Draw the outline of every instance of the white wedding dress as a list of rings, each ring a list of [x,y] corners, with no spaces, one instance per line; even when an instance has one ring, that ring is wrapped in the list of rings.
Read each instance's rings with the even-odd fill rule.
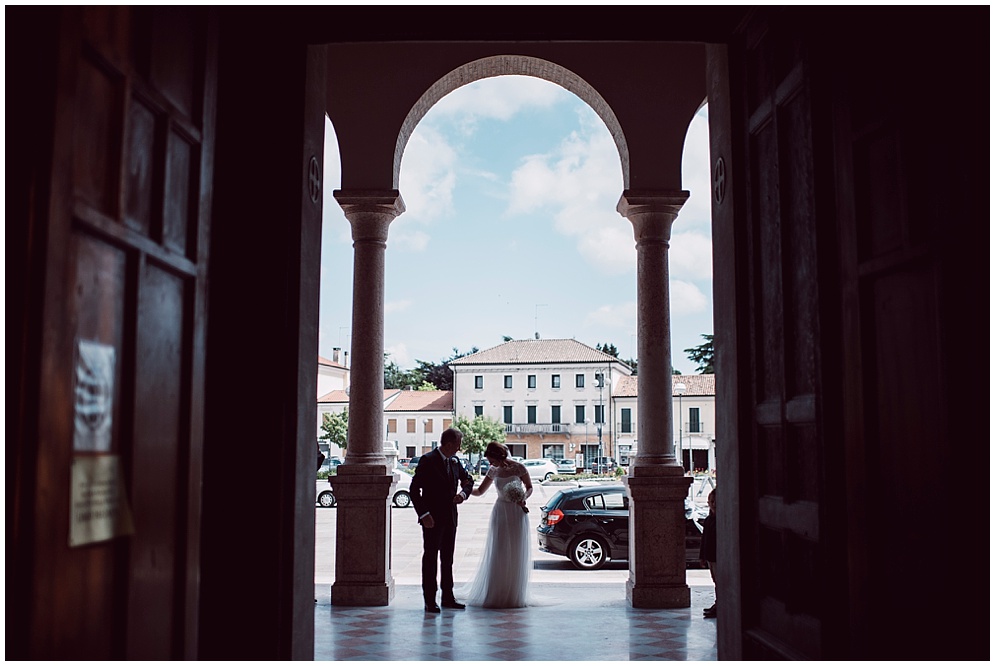
[[[499,493],[492,511],[486,543],[478,571],[463,595],[468,605],[489,608],[519,608],[530,605],[529,584],[532,566],[530,531],[528,517],[520,505],[506,499],[504,495],[506,487],[518,478],[523,469],[507,470],[491,467],[488,473]]]

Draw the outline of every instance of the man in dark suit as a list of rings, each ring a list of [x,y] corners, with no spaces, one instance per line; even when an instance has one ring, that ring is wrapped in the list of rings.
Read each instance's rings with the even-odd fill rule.
[[[416,469],[410,488],[414,506],[423,531],[422,583],[426,612],[438,613],[442,611],[436,602],[437,580],[437,562],[441,561],[441,571],[442,607],[462,609],[464,604],[457,602],[454,596],[453,566],[458,515],[457,506],[470,496],[474,484],[473,480],[455,457],[460,448],[463,435],[458,429],[450,428],[442,433],[438,448],[422,456]]]

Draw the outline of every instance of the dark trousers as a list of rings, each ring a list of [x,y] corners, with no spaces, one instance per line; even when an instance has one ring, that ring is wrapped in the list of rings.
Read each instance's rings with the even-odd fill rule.
[[[443,600],[453,600],[453,566],[456,536],[456,526],[451,524],[440,524],[438,521],[432,529],[423,528],[422,588],[426,603],[434,603],[437,589],[437,564],[441,559],[441,587]]]

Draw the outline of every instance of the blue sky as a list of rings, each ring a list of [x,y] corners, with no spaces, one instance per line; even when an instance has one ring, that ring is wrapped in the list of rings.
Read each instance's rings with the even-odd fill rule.
[[[440,100],[417,125],[402,159],[399,188],[407,210],[391,224],[387,243],[385,299],[385,349],[401,368],[412,368],[418,360],[437,362],[475,346],[484,349],[500,344],[505,334],[514,338],[574,338],[588,345],[615,343],[622,358],[636,357],[636,254],[631,223],[615,211],[622,189],[621,167],[616,147],[601,119],[575,95],[547,81],[521,76],[502,76],[470,83]],[[702,343],[701,333],[712,333],[712,287],[707,106],[694,117],[685,143],[683,187],[692,193],[674,225],[670,255],[671,312],[674,367],[686,374],[696,370],[682,350]],[[353,250],[349,226],[331,193],[340,186],[340,166],[334,130],[326,119],[324,216],[322,242],[319,354],[329,359],[335,346],[350,351]]]

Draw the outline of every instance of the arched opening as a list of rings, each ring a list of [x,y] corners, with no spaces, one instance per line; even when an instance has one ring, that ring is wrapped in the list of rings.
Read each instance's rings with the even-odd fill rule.
[[[629,328],[625,329],[620,338],[616,336],[615,340],[620,348],[624,347],[629,349],[631,358],[635,358],[635,302],[634,304],[635,260],[631,227],[627,221],[619,217],[614,208],[618,197],[628,179],[627,168],[628,151],[614,115],[601,97],[589,87],[578,84],[579,78],[575,76],[569,76],[564,68],[546,67],[546,80],[559,79],[560,86],[564,80],[601,106],[599,116],[602,120],[607,116],[616,126],[616,132],[611,132],[602,125],[599,147],[603,147],[606,142],[609,147],[617,169],[622,164],[622,172],[611,188],[610,194],[604,199],[601,214],[605,223],[588,228],[588,232],[595,232],[583,237],[575,233],[570,243],[577,243],[582,250],[586,247],[590,252],[591,258],[604,259],[605,243],[590,243],[588,236],[597,234],[597,227],[612,228],[619,230],[629,255],[620,262],[628,264],[622,272],[628,281],[629,305],[624,308],[618,307],[618,302],[608,302],[600,305],[600,314],[621,317],[620,312],[628,316]],[[422,249],[428,241],[424,229],[420,229],[414,224],[406,224],[406,220],[415,220],[424,215],[415,202],[419,200],[423,203],[429,199],[421,192],[409,197],[409,186],[401,169],[400,159],[404,148],[414,146],[420,150],[419,138],[416,128],[417,121],[425,118],[428,113],[429,103],[440,101],[446,88],[460,88],[470,82],[502,75],[499,69],[495,69],[501,63],[510,62],[522,70],[521,63],[535,62],[535,59],[521,58],[493,58],[475,62],[458,69],[441,79],[420,97],[405,121],[397,143],[395,158],[394,186],[400,188],[404,197],[407,211],[391,223],[387,245],[392,251],[397,247],[409,249],[415,248]],[[432,255],[435,259],[424,262],[425,273],[416,275],[402,286],[410,288],[421,283],[422,279],[434,271],[459,274],[459,269],[454,270],[453,253],[444,251]],[[540,189],[538,200],[543,204],[536,207],[545,208],[550,202],[563,205],[560,212],[564,220],[571,221],[571,212],[575,218],[578,214],[577,202],[569,197],[558,198],[555,186]],[[396,304],[418,309],[409,298],[400,297],[393,299],[390,293],[391,287],[405,280],[391,277],[391,253],[388,251],[387,271],[385,281],[385,309],[390,310]],[[530,302],[525,304],[528,310],[528,319],[530,324],[539,319],[538,304]],[[533,161],[531,166],[536,167],[531,173],[555,174],[549,164],[543,164]],[[386,326],[385,350],[391,350],[390,334],[391,324],[389,311]],[[584,195],[590,193],[588,187],[571,189],[574,199],[583,199]],[[492,343],[497,344],[500,336],[511,331],[498,329],[492,332]],[[701,222],[706,231],[709,226],[707,200],[704,207],[705,217]],[[532,269],[532,282],[542,279],[543,273]],[[596,336],[588,342],[592,345],[610,341]],[[511,337],[524,337],[531,334],[534,328],[544,328],[529,326],[524,336],[520,333]],[[465,222],[461,227],[465,235],[473,225]],[[706,142],[698,149],[707,154],[707,130],[705,130]],[[437,157],[447,152],[438,148],[431,153]],[[445,292],[447,300],[453,298],[453,292],[451,288]],[[496,264],[502,269],[508,270],[514,267],[506,264]],[[707,117],[702,114],[699,123],[703,128]],[[471,340],[465,344],[476,346],[481,340]],[[588,103],[587,115],[589,119],[594,116]],[[703,197],[707,197],[708,187],[703,187],[702,192]],[[706,267],[709,263],[707,259],[707,241],[705,242]],[[546,212],[548,216],[557,218],[557,213]],[[489,63],[490,69],[480,66],[484,62]],[[690,261],[689,265],[700,265],[701,262]],[[563,234],[570,238],[569,227]],[[530,300],[548,300],[542,296]],[[385,429],[390,437],[390,428],[388,423]],[[435,228],[432,233],[441,233],[440,228]],[[458,302],[465,302],[466,299],[454,298]],[[439,180],[447,183],[447,178],[443,176]],[[566,333],[563,337],[579,337]],[[397,512],[392,512],[393,519],[397,519]],[[481,271],[479,261],[475,270]],[[535,306],[535,320],[531,317]],[[484,293],[493,293],[488,289],[484,289]],[[624,576],[626,570],[618,570]],[[707,179],[707,170],[702,178]],[[326,173],[326,184],[330,179]],[[479,346],[490,346],[490,342]],[[486,222],[479,226],[488,227]],[[555,181],[550,181],[550,185],[555,185]],[[604,188],[603,183],[599,183],[599,187]],[[575,205],[572,210],[568,204]],[[473,237],[478,238],[479,231]],[[400,240],[395,246],[395,239]],[[689,247],[693,247],[693,243],[689,243]],[[703,297],[699,301],[707,301]],[[397,447],[403,451],[405,447]],[[347,228],[344,223],[341,228]],[[479,219],[472,222],[479,223]]]

